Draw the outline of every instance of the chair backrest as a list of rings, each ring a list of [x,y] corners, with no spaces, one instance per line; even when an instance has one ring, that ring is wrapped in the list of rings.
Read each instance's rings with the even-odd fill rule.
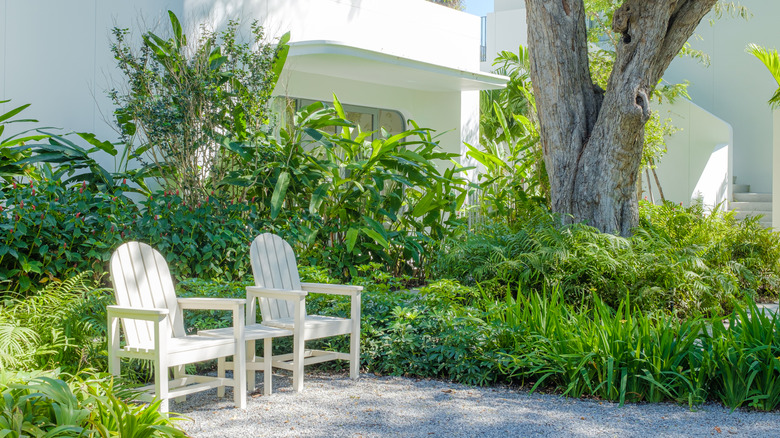
[[[185,336],[183,321],[176,297],[173,283],[167,263],[162,255],[147,244],[138,242],[127,242],[118,247],[111,257],[110,264],[110,272],[116,300],[118,305],[136,308],[167,308],[169,312],[169,320],[172,331],[171,336],[178,337]],[[154,344],[153,323],[148,321],[122,319],[127,346],[148,346]]]
[[[293,290],[300,290],[301,284],[295,256],[292,247],[279,236],[269,233],[264,233],[255,238],[250,247],[251,264],[256,286],[278,289]],[[293,317],[294,303],[288,300],[260,298],[259,303],[263,322],[275,319]]]

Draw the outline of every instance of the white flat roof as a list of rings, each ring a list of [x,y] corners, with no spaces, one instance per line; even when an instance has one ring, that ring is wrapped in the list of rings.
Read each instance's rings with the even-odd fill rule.
[[[498,89],[504,88],[509,78],[494,74],[461,70],[444,66],[357,47],[336,41],[320,40],[291,42],[285,69],[384,85],[428,91],[464,91]]]

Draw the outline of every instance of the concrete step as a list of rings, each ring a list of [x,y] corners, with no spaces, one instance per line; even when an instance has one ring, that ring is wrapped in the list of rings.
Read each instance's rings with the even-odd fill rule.
[[[750,185],[746,184],[733,184],[732,187],[732,193],[746,193],[750,191]]]
[[[729,205],[730,209],[743,212],[763,212],[772,212],[772,202],[731,202]]]
[[[745,218],[749,217],[762,216],[762,220],[771,222],[772,215],[772,211],[741,211],[737,210],[735,213],[735,218],[739,220],[745,219]]]
[[[733,198],[735,202],[772,202],[772,193],[733,193]]]

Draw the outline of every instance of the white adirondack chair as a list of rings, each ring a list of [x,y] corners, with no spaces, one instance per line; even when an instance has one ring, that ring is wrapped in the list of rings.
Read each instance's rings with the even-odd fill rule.
[[[255,323],[258,300],[264,325],[293,331],[293,353],[273,356],[272,363],[273,367],[291,370],[293,374],[293,389],[300,392],[303,388],[303,369],[306,365],[338,359],[350,361],[350,377],[354,379],[358,378],[360,355],[361,286],[327,284],[301,283],[297,267],[296,258],[290,245],[277,235],[266,233],[255,238],[251,245],[250,251],[251,263],[256,286],[247,287],[247,318],[250,324]],[[318,293],[351,296],[351,313],[349,319],[306,314],[305,300],[308,293]],[[317,350],[305,350],[305,341],[338,335],[350,335],[350,352],[346,353]]]
[[[184,364],[232,356],[239,363],[245,363],[244,331],[245,299],[197,298],[177,298],[166,261],[160,253],[144,243],[129,242],[119,246],[110,259],[110,272],[118,305],[108,306],[108,344],[109,372],[118,376],[120,372],[120,359],[124,357],[146,359],[154,361],[154,385],[142,388],[148,392],[153,389],[155,395],[161,399],[160,412],[169,411],[169,399],[216,387],[233,386],[235,403],[238,408],[246,409],[246,372],[235,372],[232,379],[184,374]],[[186,337],[183,321],[183,309],[217,309],[233,311],[233,327],[232,336],[219,338],[193,335]],[[121,347],[119,324],[121,319],[126,346]],[[174,367],[174,379],[169,381],[169,367]],[[151,400],[151,395],[147,394],[145,398]]]

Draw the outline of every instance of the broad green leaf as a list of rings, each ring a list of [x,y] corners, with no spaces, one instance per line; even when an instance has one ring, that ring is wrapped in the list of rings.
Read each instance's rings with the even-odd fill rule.
[[[280,174],[274,189],[271,200],[271,212],[270,214],[272,219],[276,219],[276,218],[281,210],[282,204],[284,200],[290,180],[290,176],[289,172],[285,171]]]
[[[183,34],[182,27],[177,17],[173,12],[169,10],[168,12],[174,36],[174,40],[176,44],[176,48],[180,49],[186,45],[186,36]]]
[[[0,122],[2,122],[9,119],[22,111],[31,105],[32,104],[25,104],[21,106],[13,109],[3,114],[0,114]]]
[[[117,153],[117,150],[111,142],[107,141],[101,141],[96,138],[95,134],[83,132],[76,132],[76,136],[77,135],[90,144],[114,157]]]
[[[385,238],[375,231],[369,228],[364,227],[359,230],[377,243],[382,246],[386,249],[389,249],[389,245]]]
[[[355,228],[351,228],[347,231],[346,235],[346,239],[347,247],[348,252],[352,252],[355,246],[357,239],[359,230]]]

